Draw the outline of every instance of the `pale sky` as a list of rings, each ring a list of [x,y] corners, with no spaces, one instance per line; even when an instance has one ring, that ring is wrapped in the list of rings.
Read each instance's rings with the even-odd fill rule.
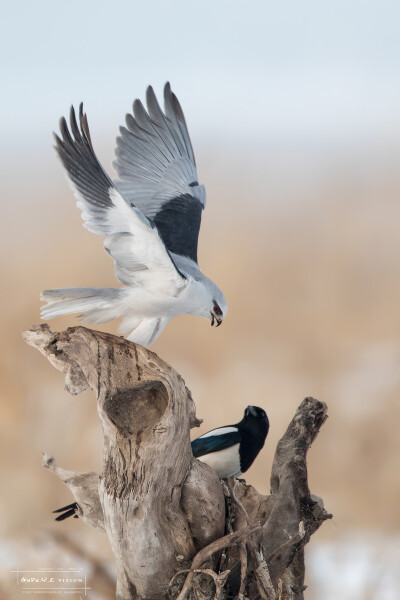
[[[57,127],[59,116],[66,113],[71,103],[83,100],[93,129],[116,133],[135,96],[143,98],[146,86],[151,82],[159,94],[167,78],[183,103],[193,137],[212,131],[216,137],[338,138],[367,137],[377,131],[393,135],[400,134],[400,3],[388,0],[286,1],[182,0],[162,1],[38,0],[5,2],[1,1],[1,31],[0,38],[2,91],[0,101],[2,110],[1,135],[11,148],[41,148],[51,143],[50,132]]]

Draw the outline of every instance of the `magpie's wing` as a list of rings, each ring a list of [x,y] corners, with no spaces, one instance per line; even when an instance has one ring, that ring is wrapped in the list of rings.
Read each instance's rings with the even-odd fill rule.
[[[59,521],[60,521],[64,520],[69,517],[74,516],[74,518],[78,518],[77,509],[78,509],[78,505],[76,502],[71,504],[53,511],[53,513],[62,513],[54,520]]]
[[[184,115],[178,100],[167,83],[164,89],[164,113],[161,109],[152,87],[148,87],[146,96],[147,104],[147,112],[139,99],[133,102],[133,113],[126,116],[126,127],[120,127],[120,135],[117,140],[115,167],[118,177],[115,181],[116,186],[128,201],[132,202],[145,215],[154,221],[167,248],[172,253],[188,257],[197,263],[197,246],[202,212],[206,203],[206,195],[204,186],[198,184],[195,159]]]
[[[237,430],[233,432],[233,428],[226,428],[229,430],[225,433],[217,433],[211,432],[192,441],[191,443],[193,455],[196,458],[225,449],[240,443],[241,439],[241,434]],[[215,431],[223,431],[223,427],[221,429]]]
[[[66,170],[78,201],[77,205],[81,209],[86,228],[95,233],[106,235],[105,248],[114,260],[116,276],[121,283],[127,285],[144,285],[148,291],[171,293],[175,295],[186,286],[186,281],[174,263],[168,250],[160,237],[158,229],[132,202],[127,200],[116,188],[96,157],[91,141],[87,119],[81,103],[79,113],[79,127],[73,106],[70,115],[70,129],[64,117],[60,121],[61,138],[56,135],[56,149]]]

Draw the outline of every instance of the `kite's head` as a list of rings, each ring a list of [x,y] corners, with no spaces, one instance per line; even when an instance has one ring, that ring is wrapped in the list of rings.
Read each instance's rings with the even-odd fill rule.
[[[222,322],[227,312],[227,303],[225,298],[221,291],[217,288],[215,291],[212,301],[212,305],[210,308],[211,325],[212,327],[215,323],[217,328]]]
[[[196,313],[212,321],[211,322],[211,326],[216,325],[217,327],[222,324],[222,322],[227,313],[227,302],[222,292],[213,281],[202,274],[202,281],[201,279],[203,293],[201,299],[201,305],[200,312]]]
[[[216,322],[216,327],[217,327],[222,324],[223,319],[224,315],[222,310],[218,303],[214,300],[213,302],[213,306],[210,312],[211,320],[211,326],[213,326]]]

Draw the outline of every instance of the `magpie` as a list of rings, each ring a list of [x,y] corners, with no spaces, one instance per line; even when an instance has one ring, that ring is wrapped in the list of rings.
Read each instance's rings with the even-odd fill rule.
[[[235,425],[229,425],[214,429],[204,434],[191,442],[193,456],[213,468],[221,479],[232,476],[239,477],[248,470],[263,447],[269,430],[269,420],[264,410],[259,407],[250,405],[245,409],[243,419]],[[55,520],[60,521],[72,516],[78,519],[78,505],[76,502],[54,511],[52,513],[60,513]]]
[[[264,445],[269,429],[269,421],[265,411],[259,407],[250,405],[245,409],[243,419],[236,424],[217,428],[208,432],[191,442],[193,456],[212,467],[217,473],[220,478],[226,478],[232,476],[239,477],[248,470]]]

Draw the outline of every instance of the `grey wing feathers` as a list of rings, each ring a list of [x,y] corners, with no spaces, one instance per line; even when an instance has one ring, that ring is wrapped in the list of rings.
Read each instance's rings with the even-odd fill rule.
[[[182,109],[168,82],[164,90],[165,113],[160,107],[152,87],[147,88],[147,112],[140,100],[135,100],[133,107],[133,115],[127,114],[125,127],[120,128],[120,135],[117,139],[116,158],[114,165],[118,175],[115,184],[127,200],[132,202],[149,218],[153,219],[168,250],[176,254],[188,256],[197,262],[197,243],[202,211],[206,203],[205,189],[198,182],[194,155]]]
[[[115,186],[100,164],[94,152],[91,142],[87,119],[81,103],[79,111],[79,128],[73,106],[70,115],[70,131],[64,117],[60,121],[61,138],[55,134],[57,151],[68,174],[78,198],[78,205],[81,209],[86,228],[95,233],[106,235],[105,247],[114,260],[116,274],[121,283],[131,285],[146,282],[154,286],[156,281],[161,285],[182,287],[183,276],[177,268],[156,227],[132,202],[128,203]]]
[[[60,129],[62,140],[58,135],[54,134],[56,142],[56,149],[67,171],[70,178],[88,205],[81,205],[86,227],[94,232],[107,234],[105,214],[113,205],[108,191],[114,187],[112,182],[101,166],[94,153],[92,145],[86,116],[83,112],[83,106],[81,102],[79,110],[80,129],[77,123],[74,107],[71,105],[70,116],[70,125],[74,138],[72,138],[65,117],[60,118]]]

